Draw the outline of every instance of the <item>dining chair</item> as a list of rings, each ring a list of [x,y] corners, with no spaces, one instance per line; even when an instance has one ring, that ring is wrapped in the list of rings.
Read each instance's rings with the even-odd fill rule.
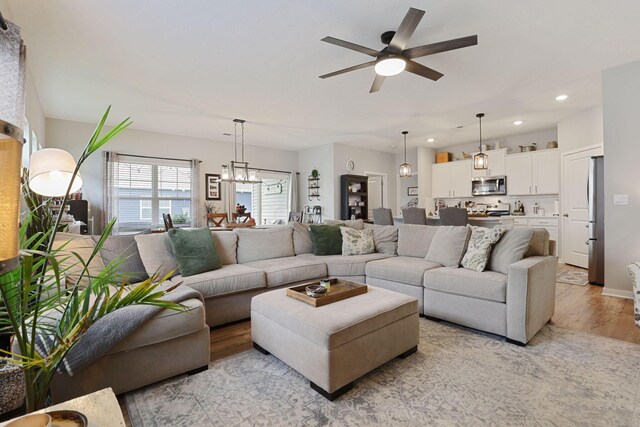
[[[466,209],[453,207],[449,207],[447,208],[440,208],[438,212],[440,220],[440,225],[447,226],[464,226],[468,224],[468,213]]]
[[[402,212],[404,224],[410,224],[425,225],[427,224],[426,211],[424,208],[417,208],[414,207],[410,208],[402,209]]]
[[[303,221],[304,213],[301,211],[290,211],[289,214],[288,222],[295,222],[302,223]]]
[[[392,209],[380,207],[373,209],[373,218],[374,224],[379,225],[394,225],[393,215],[392,214]]]
[[[237,223],[247,223],[251,218],[251,212],[247,212],[242,214],[234,213],[232,215],[233,220]]]
[[[213,228],[218,228],[223,227],[223,222],[227,221],[228,217],[228,213],[208,213],[207,216],[207,220],[208,224],[213,223]]]
[[[165,228],[165,231],[167,231],[174,228],[171,216],[170,214],[165,214],[163,213],[162,215]]]

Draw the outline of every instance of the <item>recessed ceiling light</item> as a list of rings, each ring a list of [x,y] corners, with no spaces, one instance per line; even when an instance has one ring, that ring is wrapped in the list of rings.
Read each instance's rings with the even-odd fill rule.
[[[564,100],[568,99],[568,95],[564,94],[560,94],[562,95],[558,95],[555,99],[557,101],[566,101]]]
[[[428,137],[427,142],[431,143],[435,142],[435,139],[433,138],[429,138]]]
[[[514,125],[519,126],[523,124],[524,122],[521,120],[517,120],[513,122]]]

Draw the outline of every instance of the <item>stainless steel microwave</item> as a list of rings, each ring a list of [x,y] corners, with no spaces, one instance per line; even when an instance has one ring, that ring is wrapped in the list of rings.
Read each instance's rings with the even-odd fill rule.
[[[506,176],[495,176],[493,177],[477,177],[472,179],[472,196],[498,195],[507,195]]]

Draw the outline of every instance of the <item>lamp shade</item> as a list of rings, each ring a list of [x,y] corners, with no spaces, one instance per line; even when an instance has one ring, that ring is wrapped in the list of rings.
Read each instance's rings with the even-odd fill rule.
[[[41,195],[49,197],[60,197],[65,196],[76,167],[76,163],[72,155],[67,151],[55,148],[47,148],[33,153],[30,159],[29,170],[29,185],[32,191]],[[78,190],[82,187],[82,178],[78,173],[69,192],[72,193]]]
[[[22,143],[14,138],[7,138],[3,133],[0,138],[0,182],[3,183],[0,192],[0,273],[13,269],[17,265],[18,255],[18,241],[20,186],[20,177],[22,150]]]

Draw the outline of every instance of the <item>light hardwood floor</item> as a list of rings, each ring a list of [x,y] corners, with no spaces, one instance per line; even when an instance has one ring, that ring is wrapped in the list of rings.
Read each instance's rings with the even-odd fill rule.
[[[602,287],[593,285],[579,286],[557,282],[556,287],[556,302],[555,313],[550,323],[556,326],[568,329],[621,340],[633,343],[640,344],[640,328],[636,327],[634,321],[634,307],[633,300],[624,299],[601,295]],[[216,328],[211,331],[211,361],[215,360],[248,350],[252,347],[250,322],[246,320],[222,327]],[[127,426],[131,425],[128,413],[122,397],[119,397],[120,404]],[[574,268],[566,265],[559,265],[559,271]]]

